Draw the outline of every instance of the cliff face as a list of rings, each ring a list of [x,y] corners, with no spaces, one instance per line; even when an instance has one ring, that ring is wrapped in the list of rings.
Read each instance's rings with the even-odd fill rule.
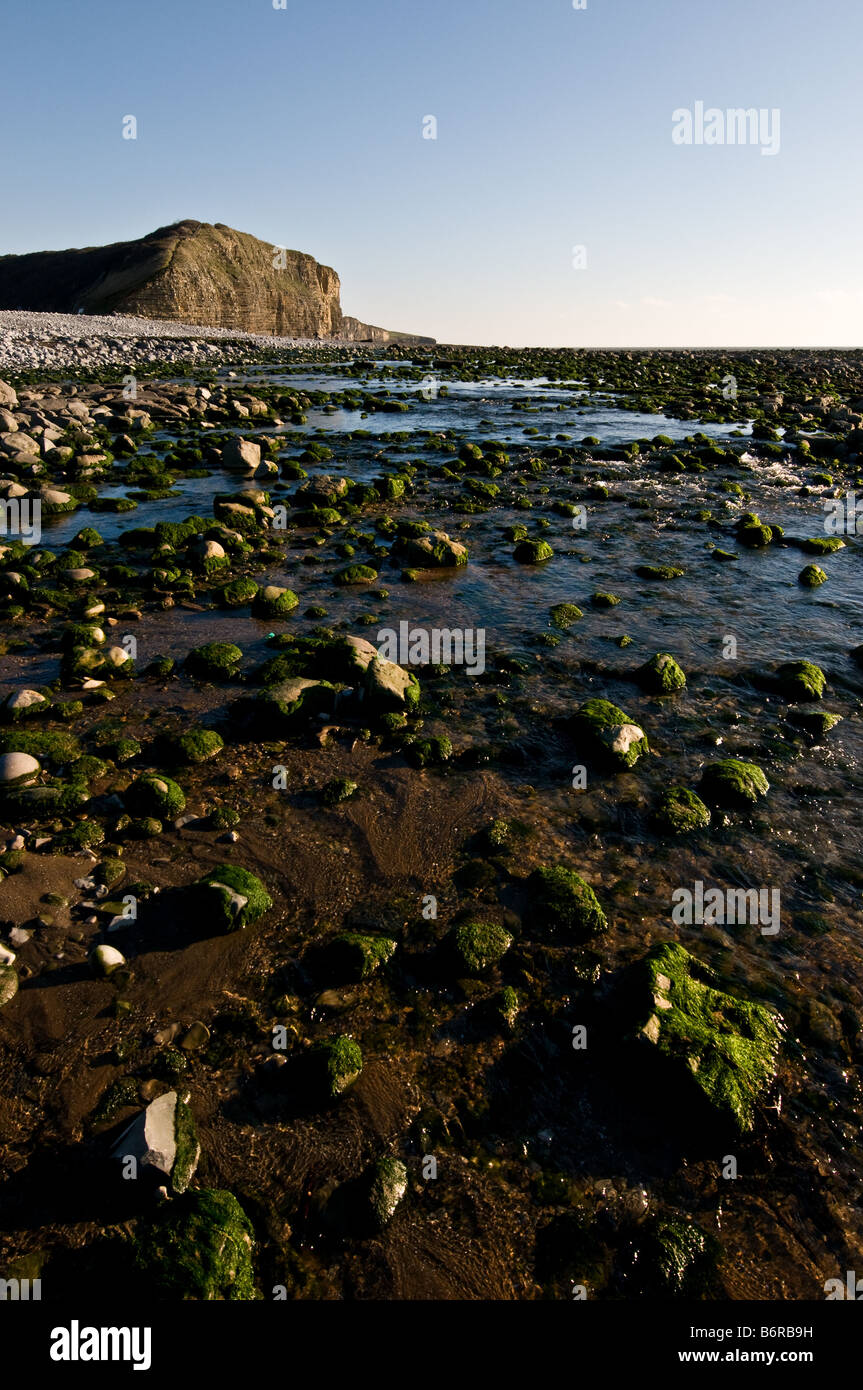
[[[341,315],[339,277],[332,268],[317,263],[312,256],[292,250],[281,251],[251,235],[227,227],[188,220],[158,230],[138,240],[101,247],[0,257],[0,308],[95,314],[122,313],[287,337],[342,337],[357,341],[411,341],[411,335],[392,333]]]

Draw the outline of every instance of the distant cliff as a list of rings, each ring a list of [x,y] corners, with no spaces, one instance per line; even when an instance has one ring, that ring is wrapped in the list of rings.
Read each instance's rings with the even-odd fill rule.
[[[339,277],[332,268],[317,263],[311,255],[278,247],[226,226],[185,220],[132,241],[91,248],[0,256],[0,308],[92,314],[122,313],[287,337],[347,338],[353,341],[429,343],[433,340],[373,327],[341,314]]]

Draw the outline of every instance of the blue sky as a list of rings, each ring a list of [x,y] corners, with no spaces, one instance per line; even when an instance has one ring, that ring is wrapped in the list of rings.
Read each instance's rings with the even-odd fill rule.
[[[0,97],[6,152],[0,252],[20,252],[129,239],[184,217],[227,223],[271,242],[307,251],[340,272],[344,311],[387,327],[430,334],[442,341],[520,345],[860,345],[863,296],[860,247],[863,11],[858,0],[588,0],[581,11],[567,0],[294,0],[281,11],[269,0],[88,0],[80,7],[54,0],[7,0],[3,27],[4,75]],[[674,145],[671,113],[699,102],[709,107],[779,108],[781,144],[773,158],[751,145]],[[121,138],[125,115],[138,119],[138,139]],[[424,116],[437,118],[437,140],[422,139]],[[586,247],[586,268],[573,268],[575,246]]]

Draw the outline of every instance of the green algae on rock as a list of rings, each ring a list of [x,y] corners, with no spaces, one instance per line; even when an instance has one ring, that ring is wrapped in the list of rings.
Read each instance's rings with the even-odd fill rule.
[[[812,738],[818,738],[822,737],[832,730],[842,720],[842,716],[834,712],[820,711],[809,711],[795,710],[790,713],[789,720]]]
[[[554,626],[564,631],[584,616],[583,612],[577,605],[570,603],[560,603],[551,607],[549,611],[551,621]]]
[[[764,771],[755,764],[734,758],[726,758],[707,765],[703,772],[700,787],[703,797],[710,805],[731,809],[748,809],[766,795],[769,789],[769,783]]]
[[[845,547],[845,542],[838,537],[826,537],[807,538],[799,542],[799,548],[807,553],[821,556],[831,554]]]
[[[397,947],[396,941],[391,938],[371,935],[359,932],[344,932],[335,938],[328,950],[328,957],[332,969],[348,978],[360,981],[369,978],[391,959]]]
[[[546,541],[522,540],[517,544],[513,554],[516,561],[523,564],[539,564],[552,558],[554,553],[551,546]]]
[[[684,576],[686,571],[682,568],[666,565],[642,564],[636,567],[636,574],[645,579],[652,580],[667,581]]]
[[[390,1221],[407,1190],[408,1180],[407,1168],[403,1161],[393,1156],[388,1156],[377,1160],[372,1170],[369,1198],[372,1215],[377,1226],[381,1228]]]
[[[653,814],[654,825],[663,834],[680,835],[707,828],[711,820],[711,812],[702,800],[692,791],[684,787],[674,786],[664,791]]]
[[[650,693],[661,695],[671,694],[685,687],[686,683],[685,673],[671,654],[658,652],[635,672],[635,678],[642,687]]]
[[[370,584],[377,580],[379,572],[367,565],[361,564],[352,564],[336,572],[334,576],[334,582],[338,585],[345,586]]]
[[[203,680],[231,681],[236,677],[238,665],[243,655],[242,650],[233,643],[221,641],[212,641],[190,651],[186,659],[186,668],[191,674]]]
[[[185,795],[179,785],[170,779],[156,774],[150,774],[138,778],[129,785],[124,794],[124,802],[129,813],[134,817],[152,817],[162,820],[172,819],[181,814],[185,807]]]
[[[136,1177],[148,1172],[170,1182],[173,1192],[179,1194],[187,1189],[196,1170],[201,1151],[193,1116],[188,1105],[188,1097],[180,1096],[174,1091],[168,1091],[155,1099],[133,1120],[114,1145],[111,1157],[122,1162],[134,1159]]]
[[[512,935],[501,925],[491,922],[460,923],[451,933],[450,942],[458,964],[467,974],[475,975],[483,974],[500,961],[513,942]]]
[[[212,729],[196,728],[182,734],[165,736],[163,740],[165,757],[182,764],[197,764],[205,762],[217,754],[224,746],[224,741],[218,732]]]
[[[766,548],[781,535],[781,529],[763,524],[757,514],[749,512],[743,515],[736,524],[736,537],[739,544],[751,549]]]
[[[804,567],[798,575],[798,581],[802,586],[810,588],[818,587],[827,581],[828,576],[822,568],[813,564]]]
[[[221,606],[229,608],[241,607],[251,603],[255,600],[259,591],[259,586],[255,581],[249,578],[239,578],[228,583],[219,591],[218,600]]]
[[[517,1022],[521,1004],[517,991],[512,986],[505,986],[492,1002],[495,1017],[504,1028],[511,1031],[515,1028]]]
[[[607,930],[607,918],[592,887],[574,871],[563,865],[540,867],[532,871],[527,881],[528,903],[527,915],[532,928],[544,931],[567,933],[577,939],[595,935]]]
[[[192,885],[192,905],[200,914],[205,924],[215,923],[220,930],[228,932],[244,928],[262,916],[273,904],[264,884],[250,871],[234,864],[223,864],[215,867]]]
[[[677,943],[667,942],[652,949],[639,966],[640,995],[636,1035],[655,1049],[682,1074],[690,1077],[719,1117],[732,1122],[742,1133],[753,1129],[757,1104],[775,1078],[784,1026],[780,1017],[762,1004],[741,1000],[718,989],[716,974]]]
[[[621,709],[605,699],[595,697],[584,703],[572,718],[572,725],[577,738],[583,740],[589,752],[594,756],[618,768],[630,768],[635,765],[639,757],[648,752],[649,746],[643,730],[631,721]]]
[[[344,1035],[316,1042],[310,1050],[309,1060],[320,1088],[329,1099],[335,1099],[355,1083],[362,1070],[363,1062],[361,1048],[352,1038]]]
[[[321,799],[323,804],[329,806],[335,806],[353,798],[358,790],[358,784],[350,779],[346,778],[335,778],[326,783],[321,792]]]
[[[776,671],[776,682],[778,690],[788,702],[805,702],[822,698],[827,682],[823,671],[817,666],[805,660],[785,663]]]
[[[253,616],[273,618],[286,616],[299,605],[299,597],[292,590],[276,585],[266,585],[256,593],[252,602],[252,612]]]
[[[710,1277],[715,1261],[718,1243],[693,1222],[680,1219],[664,1219],[657,1222],[648,1233],[644,1254],[651,1272],[655,1271],[660,1287],[671,1297],[697,1297],[703,1293],[702,1285]]]
[[[330,682],[297,676],[272,685],[237,704],[255,734],[262,737],[277,737],[281,734],[291,732],[299,722],[331,709],[335,698],[335,689]]]
[[[452,758],[453,752],[453,746],[450,739],[446,735],[427,738],[412,738],[404,740],[401,745],[409,762],[414,766],[421,769],[429,766],[442,766]]]
[[[254,1234],[250,1221],[232,1193],[215,1188],[185,1193],[162,1205],[155,1215],[141,1222],[136,1233],[133,1261],[136,1273],[160,1300],[243,1301],[258,1299],[252,1261]]]
[[[458,568],[468,564],[468,550],[462,543],[455,541],[445,532],[437,530],[427,535],[416,537],[400,537],[392,546],[392,555],[396,557],[408,567],[420,569],[435,568]]]

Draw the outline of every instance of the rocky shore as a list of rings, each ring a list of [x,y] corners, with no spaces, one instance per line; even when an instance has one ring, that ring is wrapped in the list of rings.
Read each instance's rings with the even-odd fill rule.
[[[863,625],[854,488],[863,488],[860,365],[853,354],[624,354],[388,348],[376,364],[320,342],[259,361],[245,340],[219,339],[230,361],[122,382],[138,365],[134,320],[110,344],[123,358],[53,382],[22,366],[0,395],[0,1031],[0,1271],[41,1279],[45,1299],[126,1279],[140,1298],[567,1298],[815,1298],[858,1248],[863,988],[860,808],[863,803]],[[203,340],[173,324],[166,351]]]

